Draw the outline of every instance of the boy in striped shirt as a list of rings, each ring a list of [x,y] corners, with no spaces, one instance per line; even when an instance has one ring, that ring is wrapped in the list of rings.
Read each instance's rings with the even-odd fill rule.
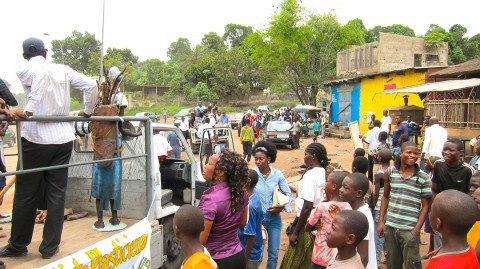
[[[422,171],[416,163],[418,159],[418,146],[413,142],[404,142],[401,147],[399,155],[401,160],[400,164],[389,168],[387,174],[384,179],[384,192],[381,206],[379,222],[377,229],[380,237],[385,236],[385,253],[388,269],[402,269],[404,264],[406,269],[413,268],[422,268],[421,259],[419,252],[420,234],[421,227],[425,221],[432,195],[431,190],[431,182],[428,175]]]

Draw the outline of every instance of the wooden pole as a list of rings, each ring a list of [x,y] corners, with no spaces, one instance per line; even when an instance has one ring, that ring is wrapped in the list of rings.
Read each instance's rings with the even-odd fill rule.
[[[3,197],[5,194],[12,186],[15,182],[16,180],[16,176],[13,176],[12,178],[6,185],[0,193],[0,199],[3,198]]]

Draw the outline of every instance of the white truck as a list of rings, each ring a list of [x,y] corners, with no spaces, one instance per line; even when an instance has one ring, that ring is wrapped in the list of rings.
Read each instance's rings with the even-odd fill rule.
[[[9,268],[63,268],[155,268],[176,269],[180,267],[183,260],[181,246],[173,231],[173,215],[182,204],[192,204],[197,205],[204,190],[209,187],[201,173],[203,167],[191,150],[179,129],[170,124],[153,123],[146,117],[92,117],[87,121],[98,120],[103,121],[114,120],[118,122],[125,120],[141,123],[143,136],[122,141],[125,147],[121,154],[122,164],[122,209],[119,213],[122,222],[128,224],[126,229],[113,232],[98,232],[91,229],[96,219],[95,200],[90,197],[92,174],[93,152],[89,143],[88,134],[75,140],[69,167],[68,186],[66,197],[66,208],[73,208],[74,212],[88,211],[91,217],[71,221],[65,221],[60,252],[50,260],[41,259],[41,255],[35,251],[42,240],[41,224],[37,224],[27,258],[2,258]],[[160,166],[157,158],[153,153],[152,135],[161,131],[175,132],[184,149],[181,154],[181,159],[168,159]],[[219,127],[213,131],[223,133],[226,139],[222,145],[218,140],[216,149],[226,148],[235,151],[231,128]],[[55,121],[76,121],[80,122],[86,118],[74,117],[56,117]],[[51,117],[34,117],[28,120],[52,121]],[[25,169],[6,174],[29,173]],[[9,225],[3,229],[9,234]],[[104,210],[105,216],[110,213]],[[42,169],[56,169],[54,167]]]

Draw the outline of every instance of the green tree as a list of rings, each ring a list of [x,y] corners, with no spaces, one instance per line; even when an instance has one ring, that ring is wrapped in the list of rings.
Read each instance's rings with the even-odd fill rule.
[[[187,95],[191,98],[192,97],[197,98],[197,100],[217,100],[220,98],[219,97],[215,92],[208,88],[207,84],[203,82],[199,82],[194,87],[189,90],[189,94]]]
[[[175,62],[179,62],[190,56],[192,52],[191,45],[188,39],[186,38],[180,38],[176,41],[171,43],[167,51],[167,55],[170,59],[170,60]]]
[[[238,47],[242,45],[243,40],[253,33],[252,27],[248,26],[244,26],[239,24],[234,24],[230,23],[232,24],[227,24],[225,27],[225,32],[223,36],[223,41],[224,39],[225,43],[229,44],[231,48]]]
[[[209,32],[202,37],[201,45],[211,52],[217,52],[222,51],[226,49],[225,44],[223,40],[219,35],[214,32]]]
[[[380,40],[379,39],[379,33],[381,32],[385,33],[389,33],[407,36],[414,37],[416,36],[414,31],[412,28],[398,24],[394,24],[390,26],[382,26],[378,25],[374,27],[374,28],[370,30],[372,32],[367,34],[369,37],[367,42],[371,42]],[[373,40],[370,40],[372,36],[373,36]]]
[[[108,67],[111,66],[117,66],[121,68],[128,65],[132,65],[138,62],[139,57],[134,55],[133,54],[130,49],[126,48],[127,49],[109,48],[108,48],[105,55],[104,56],[104,65]]]
[[[87,32],[83,34],[75,30],[74,29],[71,36],[69,36],[63,40],[52,40],[52,49],[53,53],[51,57],[55,63],[64,63],[79,72],[93,76],[98,76],[100,71],[100,41],[96,40],[95,35]]]

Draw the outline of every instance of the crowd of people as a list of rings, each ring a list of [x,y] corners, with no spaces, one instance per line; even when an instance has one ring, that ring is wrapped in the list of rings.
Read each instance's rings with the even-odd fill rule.
[[[429,259],[426,268],[479,268],[480,242],[480,175],[478,168],[480,144],[474,140],[477,156],[468,164],[463,161],[463,142],[455,138],[450,138],[444,128],[439,125],[437,117],[426,117],[422,131],[423,143],[420,147],[411,138],[398,115],[395,120],[397,126],[392,129],[388,120],[375,120],[363,140],[367,145],[367,150],[360,148],[354,152],[351,171],[333,169],[325,147],[321,143],[311,142],[304,150],[304,166],[306,170],[296,188],[295,207],[292,211],[293,195],[281,171],[274,167],[277,154],[275,145],[267,141],[260,141],[253,145],[252,153],[257,167],[249,170],[244,156],[225,151],[211,157],[203,176],[214,185],[205,192],[201,200],[198,214],[204,216],[204,222],[199,224],[205,229],[197,234],[205,248],[197,247],[209,265],[201,268],[258,268],[262,260],[266,259],[266,268],[376,268],[385,262],[388,269],[405,268],[422,268],[422,259]],[[431,235],[431,251],[420,256],[420,233],[422,229]],[[286,231],[290,244],[280,262],[278,256],[282,230]],[[282,227],[281,211],[295,214],[295,220],[287,227]],[[278,206],[273,206],[278,190],[288,197],[288,203]],[[248,136],[254,136],[253,128],[247,128]],[[237,227],[239,231],[223,230],[227,227]],[[223,236],[219,237],[212,233],[218,229]],[[267,257],[261,257],[265,246]],[[192,260],[187,255],[185,265]],[[235,192],[243,188],[243,195]],[[218,245],[223,247],[220,256]]]

